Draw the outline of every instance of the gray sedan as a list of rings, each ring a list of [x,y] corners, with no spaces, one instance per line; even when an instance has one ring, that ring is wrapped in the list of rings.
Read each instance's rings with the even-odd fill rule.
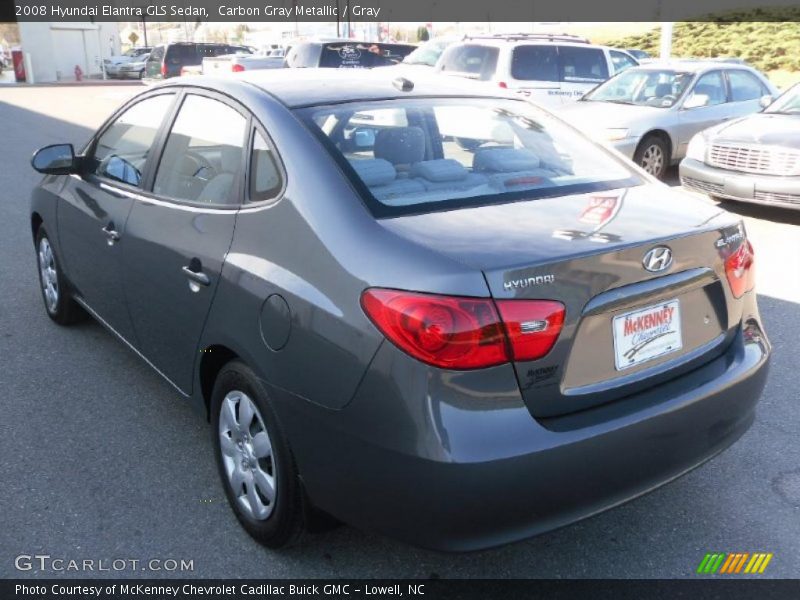
[[[392,79],[379,69],[276,69],[223,78],[178,78],[144,91],[116,112],[77,154],[69,144],[46,147],[33,156],[33,167],[46,175],[32,193],[30,228],[45,312],[59,326],[91,315],[159,373],[210,420],[215,457],[181,456],[181,460],[216,460],[224,493],[242,526],[270,548],[289,544],[322,514],[438,550],[472,550],[518,540],[586,517],[663,485],[724,450],[748,429],[767,376],[770,346],[762,327],[754,288],[753,249],[737,216],[672,190],[530,102],[451,78]]]
[[[559,110],[560,116],[591,135],[608,143],[652,175],[661,178],[670,164],[677,163],[685,154],[689,141],[698,132],[726,120],[758,112],[763,97],[777,97],[777,89],[759,72],[747,66],[716,62],[677,61],[668,63],[653,63],[629,69],[600,85],[576,103]]]
[[[696,135],[690,143],[688,152],[680,167],[680,177],[684,187],[706,193],[714,197],[800,209],[800,84],[797,84],[761,113],[718,126]]]

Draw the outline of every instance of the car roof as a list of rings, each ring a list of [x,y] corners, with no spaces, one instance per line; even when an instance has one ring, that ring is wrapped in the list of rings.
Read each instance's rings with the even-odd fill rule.
[[[657,60],[645,63],[630,69],[645,70],[678,70],[688,72],[697,73],[710,70],[729,69],[735,69],[751,71],[756,71],[752,67],[743,64],[709,60],[687,59],[672,59],[670,60]]]
[[[456,44],[461,45],[483,45],[502,48],[513,48],[519,46],[545,45],[552,46],[564,46],[602,49],[608,47],[592,43],[588,39],[569,35],[523,34],[509,34],[499,35],[473,36],[465,36]]]
[[[297,69],[268,69],[247,71],[232,77],[260,88],[269,93],[289,108],[355,101],[379,100],[397,98],[434,97],[480,97],[513,98],[513,96],[460,77],[422,73],[412,76],[405,74],[398,76],[397,72],[387,66],[371,69],[333,69],[319,68]],[[399,78],[410,80],[415,85],[411,91],[402,91],[393,82]],[[202,76],[197,82],[206,80]]]

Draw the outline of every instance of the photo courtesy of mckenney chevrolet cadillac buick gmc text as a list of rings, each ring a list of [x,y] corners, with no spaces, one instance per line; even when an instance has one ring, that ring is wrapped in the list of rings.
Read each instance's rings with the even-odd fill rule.
[[[66,326],[88,313],[108,328],[209,417],[222,486],[243,528],[268,547],[289,544],[303,532],[313,507],[348,523],[431,548],[466,551],[518,540],[583,518],[664,484],[724,450],[749,428],[765,381],[770,349],[759,315],[753,281],[753,249],[738,217],[669,188],[546,112],[497,88],[480,90],[460,78],[392,78],[380,71],[281,69],[222,79],[183,78],[152,87],[119,109],[76,154],[70,144],[41,148],[32,166],[46,175],[32,194],[30,221],[45,311],[55,323]]]

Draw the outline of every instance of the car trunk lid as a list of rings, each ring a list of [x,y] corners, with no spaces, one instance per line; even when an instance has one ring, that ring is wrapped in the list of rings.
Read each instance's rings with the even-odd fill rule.
[[[721,246],[726,239],[734,243],[741,237],[739,222],[717,207],[671,191],[658,183],[623,190],[528,201],[389,219],[382,222],[393,231],[483,272],[491,295],[496,299],[558,300],[566,306],[566,316],[560,338],[545,358],[514,364],[523,396],[534,417],[558,416],[611,401],[681,374],[721,354],[739,319],[736,302],[726,285]],[[647,252],[660,248],[668,249],[673,260],[663,270],[648,271],[642,263]]]

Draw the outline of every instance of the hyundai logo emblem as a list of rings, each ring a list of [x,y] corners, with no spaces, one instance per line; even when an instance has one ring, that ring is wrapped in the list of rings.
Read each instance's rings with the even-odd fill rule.
[[[644,256],[642,263],[646,270],[652,272],[660,272],[669,268],[672,263],[672,253],[671,249],[665,246],[658,246],[648,251]]]

